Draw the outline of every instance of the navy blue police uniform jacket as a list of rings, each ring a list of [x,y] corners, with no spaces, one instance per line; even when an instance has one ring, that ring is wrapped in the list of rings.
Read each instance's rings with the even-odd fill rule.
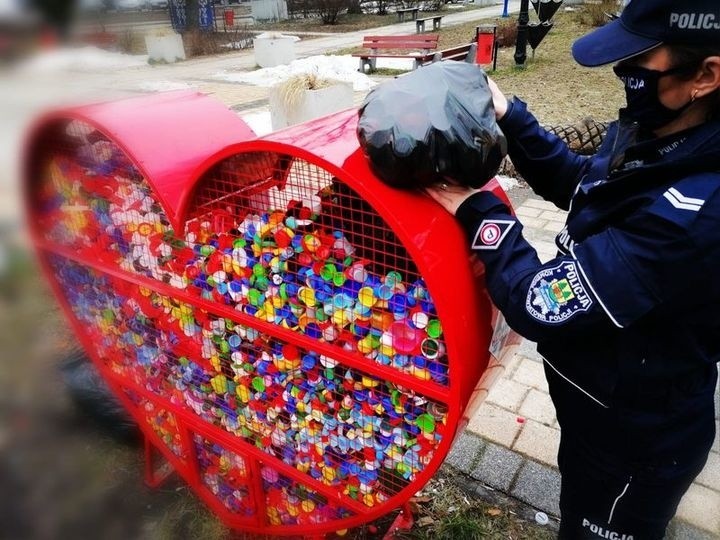
[[[574,154],[561,139],[544,131],[521,100],[514,98],[500,124],[508,139],[508,152],[515,166],[537,194],[569,212],[565,227],[557,237],[558,256],[544,264],[523,236],[521,224],[502,201],[486,190],[472,195],[455,213],[470,239],[472,250],[484,263],[488,292],[512,328],[539,345],[562,431],[585,433],[591,445],[631,460],[672,463],[698,452],[703,455],[713,442],[715,426],[713,400],[720,350],[720,121],[712,121],[666,138],[641,138],[635,126],[618,122],[611,124],[599,152],[591,157]]]

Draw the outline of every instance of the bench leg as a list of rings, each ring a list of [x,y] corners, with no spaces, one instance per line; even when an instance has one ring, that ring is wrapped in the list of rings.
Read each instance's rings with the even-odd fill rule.
[[[359,73],[373,73],[376,69],[376,58],[368,58],[360,57]]]
[[[439,30],[441,26],[441,21],[439,20],[437,21],[433,21],[433,30]]]
[[[425,21],[422,21],[416,20],[416,32],[418,33],[422,33],[425,31],[424,26]]]

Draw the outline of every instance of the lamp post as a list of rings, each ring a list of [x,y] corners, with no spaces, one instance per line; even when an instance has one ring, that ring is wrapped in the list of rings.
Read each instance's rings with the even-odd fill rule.
[[[509,0],[504,0],[504,4],[503,11],[501,16],[504,18],[508,18],[509,17],[508,8]]]
[[[518,29],[514,59],[517,67],[523,67],[527,58],[526,52],[527,42],[527,37],[529,17],[529,0],[521,0],[520,10],[518,20]]]

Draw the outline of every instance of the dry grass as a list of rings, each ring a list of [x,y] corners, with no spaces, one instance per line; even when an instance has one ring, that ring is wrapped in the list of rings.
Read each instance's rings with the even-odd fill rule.
[[[498,71],[491,75],[506,94],[519,96],[528,103],[543,124],[573,124],[587,117],[600,121],[616,119],[618,109],[624,105],[624,92],[610,66],[598,68],[584,68],[573,60],[570,50],[573,41],[592,29],[578,21],[577,13],[559,13],[555,18],[555,26],[533,54],[528,47],[528,59],[525,69],[519,70],[514,67],[513,48],[501,49],[498,60]]]
[[[306,90],[315,90],[329,87],[338,82],[334,80],[322,78],[313,73],[308,74],[300,74],[289,78],[279,86],[279,92],[282,104],[286,111],[292,110],[300,106],[304,99]]]

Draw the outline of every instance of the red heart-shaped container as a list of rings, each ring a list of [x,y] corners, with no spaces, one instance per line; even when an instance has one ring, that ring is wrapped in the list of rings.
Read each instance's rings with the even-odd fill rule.
[[[141,425],[150,449],[156,449],[228,526],[252,532],[314,536],[374,520],[407,501],[436,471],[518,340],[492,306],[483,285],[481,264],[472,264],[464,235],[452,217],[423,194],[396,191],[375,179],[355,137],[357,114],[353,109],[259,138],[236,115],[207,96],[182,91],[65,110],[46,115],[32,130],[27,149],[26,190],[31,233],[44,269],[75,332],[110,387]],[[487,186],[506,198],[496,181]]]

